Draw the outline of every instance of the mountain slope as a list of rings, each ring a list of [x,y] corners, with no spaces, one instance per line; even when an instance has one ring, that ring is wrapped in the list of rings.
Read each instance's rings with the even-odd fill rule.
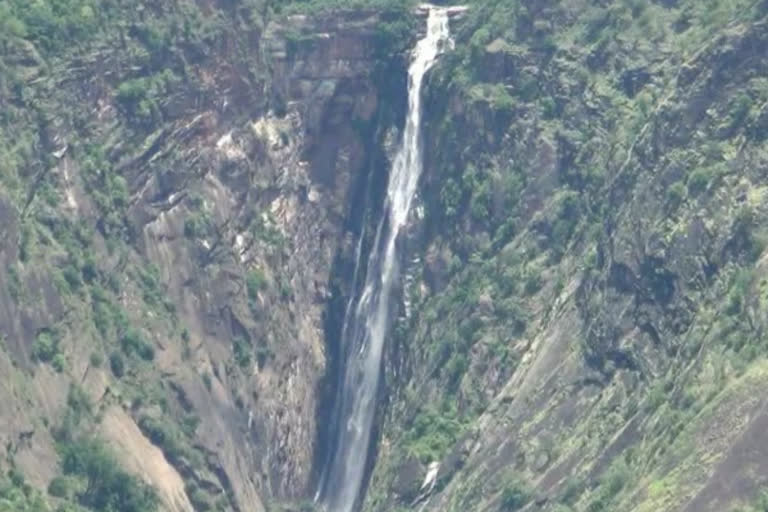
[[[340,316],[351,292],[356,247],[367,251],[381,208],[388,170],[405,111],[407,51],[423,28],[422,14],[406,1],[61,1],[0,0],[0,370],[2,374],[0,510],[102,510],[119,501],[123,510],[309,510],[319,464],[329,448],[329,416],[340,359]],[[365,510],[719,511],[745,507],[764,510],[766,405],[765,266],[768,5],[765,1],[481,0],[451,23],[457,49],[443,56],[425,84],[424,138],[425,168],[415,212],[403,240],[402,297],[390,338]]]
[[[414,265],[416,312],[402,324],[398,346],[404,353],[390,371],[391,406],[367,508],[390,511],[396,506],[425,510],[724,510],[752,500],[765,484],[760,465],[763,402],[757,393],[764,375],[763,294],[765,115],[765,5],[760,3],[612,3],[602,6],[587,2],[487,3],[462,24],[459,51],[434,78],[427,132],[431,141],[424,190],[426,234],[414,250],[425,261]],[[431,461],[440,463],[433,495],[426,498],[422,484]]]
[[[4,236],[0,242],[0,331],[5,346],[0,363],[6,378],[0,434],[6,450],[0,467],[16,471],[9,493],[28,484],[50,494],[50,507],[75,505],[101,511],[106,501],[124,499],[97,466],[107,460],[142,478],[128,495],[144,495],[142,480],[154,487],[160,508],[170,510],[258,510],[310,494],[319,391],[325,366],[324,313],[335,255],[345,242],[343,231],[348,213],[372,170],[381,165],[379,142],[398,115],[400,97],[392,101],[390,89],[405,91],[403,67],[380,80],[397,48],[389,42],[405,12],[361,10],[311,18],[277,16],[265,2],[72,2],[2,2],[2,29],[0,214]],[[67,454],[90,447],[84,460],[70,466]],[[102,485],[101,501],[94,501],[91,488]],[[384,22],[391,29],[386,34],[375,28]]]

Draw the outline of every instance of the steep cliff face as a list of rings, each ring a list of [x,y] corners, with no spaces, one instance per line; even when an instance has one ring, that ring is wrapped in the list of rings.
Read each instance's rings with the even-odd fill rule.
[[[140,511],[148,482],[157,492],[162,510],[303,510],[333,439],[330,417],[342,353],[340,329],[358,249],[367,254],[379,218],[391,155],[406,108],[406,51],[421,30],[420,10],[361,8],[280,15],[274,2],[240,1],[99,3],[71,0],[65,9],[0,0],[0,375],[0,442],[7,449],[0,461],[0,497],[21,510],[98,510],[116,496]],[[426,78],[423,117],[425,169],[407,232],[397,244],[404,260],[387,352],[365,510],[722,511],[752,504],[765,485],[765,220],[768,35],[765,2],[627,2],[483,0],[451,23],[457,45]]]
[[[421,237],[411,251],[411,318],[402,319],[389,370],[391,404],[366,509],[370,510],[730,510],[753,501],[765,484],[760,467],[764,402],[755,393],[764,380],[763,240],[764,124],[764,4],[721,6],[706,12],[686,3],[599,6],[577,1],[482,5],[461,27],[457,53],[446,59],[431,83],[426,118],[427,170],[422,189],[426,215]]]
[[[120,31],[123,43],[93,43],[73,55],[41,56],[29,40],[11,36],[3,62],[16,83],[4,83],[3,101],[9,103],[4,128],[6,156],[0,201],[3,236],[0,242],[0,334],[6,345],[0,363],[6,376],[0,436],[8,450],[3,467],[12,466],[35,487],[44,489],[61,472],[57,450],[85,436],[109,443],[120,463],[155,487],[167,510],[231,509],[256,512],[273,502],[297,499],[311,492],[320,400],[327,361],[324,313],[331,293],[334,262],[348,250],[355,224],[346,222],[370,189],[368,183],[376,170],[386,172],[384,146],[387,130],[401,114],[405,93],[404,66],[382,46],[379,24],[392,21],[386,11],[348,11],[331,15],[271,17],[267,12],[222,4],[205,7],[201,13],[222,23],[197,48],[185,39],[166,51],[172,57],[151,55],[140,20]],[[175,7],[140,13],[139,18],[180,16]],[[24,50],[29,58],[10,61]]]

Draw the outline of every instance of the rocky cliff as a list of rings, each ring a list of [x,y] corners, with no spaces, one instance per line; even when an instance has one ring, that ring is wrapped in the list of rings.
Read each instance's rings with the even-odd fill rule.
[[[389,160],[405,115],[407,52],[422,26],[418,11],[357,1],[354,8],[294,8],[263,1],[27,3],[9,0],[0,3],[0,369],[0,440],[5,448],[0,496],[14,510],[105,510],[118,498],[126,510],[149,510],[153,487],[163,511],[308,509],[318,467],[330,448],[330,416],[341,352],[339,330],[358,247],[368,252],[384,193]],[[764,509],[766,404],[765,275],[766,2],[630,2],[483,0],[451,25],[457,45],[427,78],[424,110],[425,169],[411,226],[400,244],[404,273],[386,360],[366,510],[716,511]]]
[[[366,509],[371,510],[730,510],[755,502],[765,484],[761,463],[764,402],[755,393],[765,378],[762,304],[764,141],[764,82],[765,4],[720,6],[706,13],[684,2],[599,6],[584,2],[524,2],[516,8],[499,2],[478,8],[460,30],[458,50],[436,74],[429,96],[427,174],[422,188],[425,212],[423,233],[412,250],[411,316],[403,319],[389,374],[391,404]]]
[[[6,40],[6,62],[26,51],[28,58],[8,64],[18,83],[5,85],[3,100],[10,106],[5,132],[6,167],[2,177],[2,249],[0,331],[6,347],[1,361],[6,377],[1,435],[7,450],[5,463],[42,490],[61,472],[56,449],[81,436],[94,436],[111,445],[126,468],[156,487],[163,507],[172,510],[231,509],[249,511],[309,495],[326,363],[326,317],[338,255],[349,250],[358,221],[351,221],[377,172],[386,174],[384,145],[402,112],[406,75],[398,53],[384,51],[378,26],[391,21],[387,11],[360,10],[309,17],[301,15],[276,17],[223,3],[200,14],[219,18],[220,28],[194,49],[186,39],[175,44],[158,67],[137,21],[120,33],[121,41],[106,38],[70,55],[42,57],[30,42],[20,37]],[[139,16],[180,16],[176,7]]]

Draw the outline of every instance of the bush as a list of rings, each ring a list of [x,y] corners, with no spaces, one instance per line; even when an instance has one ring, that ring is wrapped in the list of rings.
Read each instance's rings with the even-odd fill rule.
[[[99,368],[103,363],[103,357],[100,353],[94,352],[90,355],[89,361],[91,366],[97,368]]]
[[[63,473],[83,478],[86,484],[74,494],[81,505],[96,510],[118,510],[122,512],[155,512],[158,508],[158,500],[153,490],[139,479],[121,469],[116,458],[111,454],[103,443],[93,438],[83,438],[76,441],[59,444],[59,449]]]
[[[121,347],[126,355],[130,356],[135,353],[148,362],[154,359],[154,347],[142,337],[139,332],[134,329],[128,329],[121,338]]]
[[[681,181],[677,181],[670,186],[667,190],[666,195],[666,202],[669,209],[673,211],[682,203],[684,199],[686,194],[686,190],[685,186]]]
[[[583,482],[572,477],[567,480],[560,498],[561,502],[568,505],[573,505],[577,502],[579,497],[583,494],[585,486]]]
[[[514,512],[523,508],[530,500],[530,493],[520,482],[513,482],[504,487],[501,496],[501,510],[508,512]]]
[[[478,222],[483,222],[487,221],[490,214],[490,206],[491,200],[490,185],[488,181],[483,181],[475,186],[470,201],[470,213],[473,219]]]
[[[256,300],[259,291],[265,288],[266,284],[266,278],[263,272],[259,269],[255,269],[250,271],[249,271],[246,277],[246,286],[249,299],[252,301]]]
[[[63,270],[63,276],[70,290],[74,291],[79,289],[82,286],[81,273],[75,266],[71,265],[67,265]]]
[[[203,373],[202,378],[204,384],[206,388],[209,392],[212,390],[212,380],[211,376],[208,372],[204,372],[206,373]]]
[[[557,115],[557,104],[554,98],[550,96],[541,99],[540,103],[542,110],[542,114],[545,119],[554,119]]]
[[[58,476],[53,479],[50,483],[48,487],[48,493],[52,496],[60,498],[68,497],[69,493],[69,483],[66,477]]]
[[[405,435],[404,445],[407,451],[425,463],[440,459],[446,450],[455,443],[462,431],[462,424],[457,420],[455,408],[445,405],[439,410],[433,406],[422,409],[414,418]]]
[[[449,217],[456,215],[461,202],[461,190],[459,186],[452,178],[448,178],[445,182],[440,192],[440,199],[441,205],[446,216]]]
[[[245,369],[249,367],[251,363],[250,347],[246,341],[242,337],[238,337],[233,340],[233,350],[235,359],[237,363],[241,368]]]
[[[736,275],[727,297],[725,312],[729,315],[736,315],[742,311],[747,294],[753,278],[752,273],[747,270],[740,270]]]
[[[706,189],[712,177],[711,172],[707,169],[697,169],[690,174],[687,185],[689,194],[692,196],[698,195]]]
[[[11,265],[7,267],[8,280],[7,287],[9,292],[14,301],[18,302],[22,295],[22,286],[17,265]]]
[[[64,371],[66,364],[66,360],[63,354],[57,353],[53,358],[51,362],[52,366],[56,372],[61,373]]]
[[[41,362],[50,362],[58,352],[58,342],[49,331],[44,331],[38,334],[32,348],[32,358]]]
[[[525,277],[524,292],[527,295],[533,295],[539,291],[543,285],[543,279],[539,272],[533,271],[529,271]]]
[[[463,375],[469,367],[469,362],[467,358],[464,354],[455,354],[446,365],[445,369],[450,387],[453,388],[459,384]]]
[[[733,130],[741,126],[748,117],[753,104],[752,100],[746,93],[741,93],[731,103],[729,110],[729,129]]]
[[[628,466],[624,460],[618,460],[612,464],[600,481],[600,485],[595,497],[590,503],[587,508],[587,512],[600,512],[607,509],[610,503],[625,486],[631,475]]]
[[[205,491],[196,486],[192,487],[190,486],[187,491],[190,501],[196,511],[201,512],[206,512],[213,509],[210,497]]]
[[[110,356],[110,367],[112,372],[115,377],[120,378],[124,376],[125,370],[125,364],[123,358],[121,354],[117,352],[113,352]]]
[[[212,222],[209,216],[202,212],[196,212],[184,221],[184,236],[189,239],[204,238],[210,231],[212,226]]]
[[[378,23],[376,29],[374,46],[380,58],[386,58],[392,57],[403,53],[410,46],[414,29],[414,22],[413,17],[409,15],[408,9],[404,7],[402,2],[397,6],[395,2],[389,1],[387,6],[389,10],[384,20]]]
[[[153,443],[161,448],[168,460],[175,464],[179,463],[183,458],[197,466],[201,463],[195,456],[200,455],[195,452],[193,452],[183,434],[176,425],[162,419],[153,418],[149,416],[142,416],[139,421],[139,426],[144,433],[151,439]],[[197,419],[185,419],[190,423],[192,433],[197,425]]]

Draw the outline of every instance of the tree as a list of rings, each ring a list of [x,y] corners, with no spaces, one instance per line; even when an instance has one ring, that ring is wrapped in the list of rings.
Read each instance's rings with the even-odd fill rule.
[[[100,440],[86,437],[59,447],[64,473],[82,477],[85,481],[84,488],[75,493],[80,505],[101,511],[118,512],[153,512],[157,510],[158,504],[156,495],[152,488],[120,468],[116,459]]]

